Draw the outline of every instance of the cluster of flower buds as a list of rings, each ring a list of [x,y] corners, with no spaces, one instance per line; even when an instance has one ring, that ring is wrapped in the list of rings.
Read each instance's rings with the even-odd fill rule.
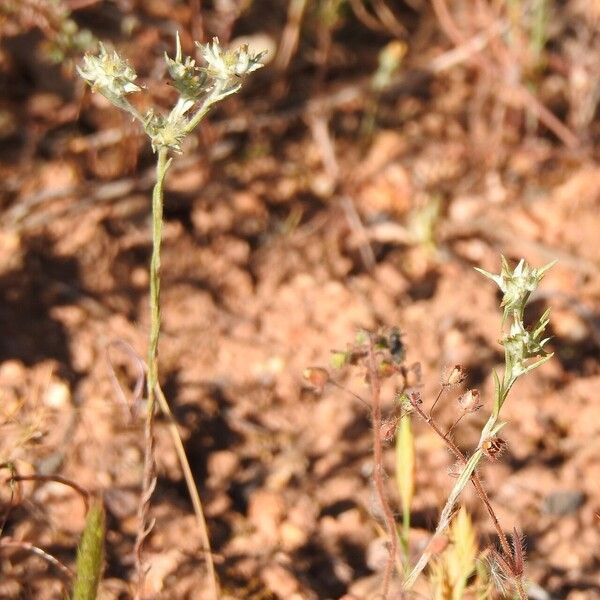
[[[505,349],[507,361],[515,378],[535,368],[540,364],[545,362],[545,358],[548,354],[543,346],[550,340],[550,337],[541,338],[549,322],[549,310],[547,310],[538,321],[534,328],[530,331],[525,328],[521,320],[516,320],[512,323],[509,331],[502,341]],[[528,359],[542,357],[539,361],[528,364]]]
[[[117,106],[131,112],[131,105],[124,99],[127,95],[142,90],[135,82],[137,75],[134,69],[114,51],[108,51],[102,43],[99,44],[100,51],[98,56],[84,55],[83,66],[77,68],[79,74],[91,87],[93,91],[98,92],[104,96],[111,102]]]
[[[99,92],[115,105],[128,112],[142,123],[155,151],[162,147],[180,153],[183,140],[206,114],[211,106],[240,90],[244,76],[262,67],[261,59],[266,52],[250,53],[246,44],[235,50],[223,50],[217,38],[205,45],[196,43],[206,66],[197,66],[194,58],[182,56],[180,40],[177,35],[175,58],[165,57],[168,72],[180,96],[170,113],[165,116],[151,109],[145,115],[141,115],[125,96],[142,90],[136,83],[137,75],[134,69],[114,51],[109,51],[101,44],[98,56],[85,55],[82,67],[78,67],[79,75],[91,86],[93,91]],[[199,102],[199,109],[190,118],[187,113]]]
[[[525,326],[523,320],[525,305],[531,294],[536,289],[544,275],[556,262],[551,263],[538,269],[530,266],[522,259],[512,271],[506,259],[502,257],[501,274],[495,275],[481,269],[476,269],[496,283],[503,293],[504,318],[511,317],[510,329],[501,341],[504,346],[506,367],[502,382],[496,376],[496,396],[494,410],[496,417],[505,400],[509,391],[517,378],[547,362],[553,356],[545,351],[545,346],[550,338],[542,337],[549,322],[549,311],[545,312],[534,326],[528,330]]]
[[[496,275],[479,268],[475,269],[496,283],[503,293],[503,299],[501,304],[504,308],[504,319],[515,312],[522,316],[524,308],[531,294],[538,286],[545,273],[554,265],[556,260],[540,268],[532,268],[522,258],[512,272],[509,263],[503,255],[501,259],[502,264],[500,274]]]

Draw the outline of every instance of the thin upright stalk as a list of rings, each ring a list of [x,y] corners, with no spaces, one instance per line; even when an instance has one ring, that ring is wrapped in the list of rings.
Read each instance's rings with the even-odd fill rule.
[[[158,343],[160,335],[160,273],[163,215],[163,199],[164,179],[171,163],[167,156],[168,148],[159,148],[156,169],[156,183],[152,192],[152,256],[150,260],[150,332],[148,352],[148,368],[147,387],[148,401],[145,432],[144,480],[139,512],[141,525],[136,544],[136,559],[138,563],[138,582],[143,582],[143,572],[140,557],[144,540],[149,530],[146,523],[150,497],[154,487],[155,474],[154,461],[154,417],[157,401],[161,411],[168,420],[168,426],[182,470],[195,513],[208,572],[209,583],[214,600],[219,599],[219,587],[210,545],[210,541],[202,504],[174,417],[158,380]],[[209,107],[201,107],[205,114]]]
[[[397,557],[398,539],[394,516],[389,504],[385,488],[383,460],[383,450],[381,430],[382,421],[381,402],[381,384],[376,363],[372,339],[370,339],[368,349],[368,364],[370,380],[372,417],[373,423],[373,482],[383,514],[389,541],[389,552],[384,572],[381,597],[385,600],[387,597],[395,561]]]
[[[142,563],[141,556],[144,541],[153,524],[147,524],[149,504],[156,480],[154,456],[154,418],[157,401],[161,410],[169,421],[168,425],[184,475],[195,513],[207,566],[209,583],[214,600],[219,599],[219,589],[210,546],[208,531],[201,502],[174,418],[167,401],[160,387],[158,375],[158,346],[161,325],[160,310],[160,279],[163,214],[164,179],[171,163],[167,148],[160,148],[158,152],[156,172],[156,180],[152,196],[152,253],[150,265],[150,327],[148,357],[147,392],[148,400],[145,427],[145,445],[143,489],[138,510],[140,524],[135,549],[138,584],[138,597],[142,593],[145,571]],[[205,115],[210,106],[203,106],[201,110]]]
[[[168,148],[161,148],[158,153],[156,169],[156,180],[152,195],[152,253],[150,265],[150,326],[148,356],[147,389],[147,408],[144,431],[144,463],[142,487],[138,508],[138,528],[134,550],[137,579],[136,600],[142,600],[144,596],[144,586],[146,570],[142,556],[144,543],[154,524],[148,517],[151,497],[156,484],[156,474],[154,454],[154,420],[156,399],[155,392],[158,381],[158,344],[160,332],[160,257],[162,237],[163,205],[163,182],[170,163],[167,158]]]
[[[147,389],[148,398],[147,415],[153,415],[155,408],[155,392],[158,381],[158,344],[160,332],[160,272],[163,217],[163,182],[170,163],[167,157],[168,150],[165,146],[158,150],[156,173],[156,180],[152,196],[152,253],[150,265],[150,327],[148,357],[148,366]]]
[[[157,395],[157,400],[162,411],[168,421],[168,426],[183,473],[192,503],[199,531],[207,566],[208,572],[209,582],[214,600],[218,600],[219,596],[219,592],[218,581],[214,565],[207,525],[200,496],[197,489],[192,472],[175,419],[171,411],[165,396],[159,384],[156,389]]]

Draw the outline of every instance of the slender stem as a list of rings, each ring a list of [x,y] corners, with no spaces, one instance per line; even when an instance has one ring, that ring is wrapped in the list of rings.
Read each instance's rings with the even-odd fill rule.
[[[444,392],[446,388],[446,386],[442,385],[434,402],[430,410],[430,415],[433,415],[434,410],[437,404]]]
[[[200,107],[190,120],[187,125],[185,129],[187,135],[193,131],[203,119],[212,107],[217,101],[218,96],[214,95],[219,91],[216,87],[211,94],[204,99]]]
[[[43,549],[28,542],[20,540],[15,540],[9,537],[5,537],[0,540],[0,548],[16,548],[22,550],[28,551],[40,557],[57,568],[70,579],[74,579],[74,574],[72,570],[55,557],[44,550]]]
[[[208,571],[209,583],[214,600],[219,599],[219,589],[210,544],[207,525],[204,516],[202,505],[188,460],[172,412],[159,384],[158,371],[158,345],[160,334],[160,278],[163,211],[163,189],[164,179],[170,165],[166,148],[160,148],[158,154],[155,185],[152,196],[152,253],[150,265],[150,328],[148,358],[147,391],[148,399],[145,433],[145,458],[143,492],[138,513],[140,517],[140,528],[136,542],[136,559],[138,563],[138,590],[143,588],[144,569],[141,563],[142,546],[150,528],[147,524],[148,518],[149,503],[155,480],[153,423],[157,403],[168,420],[168,427],[181,465],[196,517]]]
[[[368,365],[370,380],[374,439],[373,444],[373,482],[383,514],[389,540],[389,553],[384,572],[382,587],[382,594],[383,600],[387,598],[391,579],[397,554],[398,541],[395,520],[387,498],[384,480],[383,453],[381,430],[382,419],[380,394],[381,384],[377,368],[372,338],[370,338],[368,349]]]
[[[159,148],[156,173],[157,180],[153,190],[152,199],[152,253],[150,265],[150,333],[149,338],[147,392],[148,396],[148,415],[153,414],[155,409],[155,392],[158,381],[158,344],[160,332],[160,271],[163,216],[163,182],[170,163],[167,159],[168,148]]]
[[[410,510],[404,510],[402,517],[402,533],[400,539],[404,561],[404,571],[407,575],[410,571],[410,549],[409,545],[410,533],[411,515]]]
[[[44,482],[53,481],[68,486],[77,492],[81,497],[84,504],[86,514],[89,508],[90,492],[75,482],[59,475],[50,475],[32,474],[30,475],[14,475],[11,477],[11,481],[19,482],[24,481],[39,481]]]
[[[144,463],[142,489],[138,506],[138,528],[134,550],[137,579],[135,600],[142,600],[144,596],[144,585],[146,569],[143,563],[143,549],[144,543],[153,526],[153,522],[148,519],[151,497],[156,484],[156,474],[154,452],[154,437],[155,391],[158,381],[158,344],[160,332],[160,255],[162,236],[163,204],[163,182],[171,161],[167,160],[168,148],[161,148],[158,153],[156,169],[156,182],[153,189],[152,200],[152,252],[150,266],[150,326],[148,356],[147,391],[147,408],[144,432]]]

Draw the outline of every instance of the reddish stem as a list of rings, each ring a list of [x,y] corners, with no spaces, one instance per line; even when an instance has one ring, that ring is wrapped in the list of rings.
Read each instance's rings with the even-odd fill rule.
[[[389,552],[384,572],[382,587],[382,596],[384,600],[387,598],[391,579],[393,572],[398,543],[394,517],[388,501],[385,489],[383,459],[383,450],[381,430],[382,424],[381,401],[380,397],[381,385],[376,363],[372,337],[370,337],[368,348],[368,367],[370,380],[373,429],[373,482],[383,513],[389,540]]]
[[[471,481],[480,499],[484,505],[491,519],[500,541],[505,556],[512,561],[512,553],[506,535],[502,529],[496,516],[487,494],[477,473],[475,471],[471,477]],[[417,402],[412,402],[412,405],[421,418],[425,421],[444,442],[461,463],[466,464],[467,460],[464,455],[460,450],[448,436],[442,432],[431,416],[426,414],[420,407]]]

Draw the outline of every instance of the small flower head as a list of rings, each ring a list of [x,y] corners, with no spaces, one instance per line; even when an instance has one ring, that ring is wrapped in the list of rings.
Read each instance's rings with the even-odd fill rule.
[[[326,384],[330,381],[329,373],[327,370],[321,367],[309,367],[303,370],[303,377],[308,387],[312,388],[317,394],[322,394]]]
[[[481,397],[480,392],[476,389],[470,389],[458,398],[458,402],[460,406],[464,413],[470,413],[475,412],[480,409],[483,405],[481,401]]]
[[[531,294],[538,286],[545,273],[555,264],[555,261],[541,268],[532,268],[522,258],[512,272],[505,257],[502,257],[502,266],[500,275],[495,275],[477,267],[476,270],[496,283],[504,295],[501,305],[504,307],[504,318],[515,312],[522,316],[525,305]]]
[[[173,85],[180,93],[182,98],[196,101],[203,93],[207,91],[207,73],[196,66],[195,60],[188,56],[183,60],[179,35],[177,33],[176,40],[176,56],[172,60],[165,52],[165,59],[168,71],[173,81]]]
[[[550,338],[541,338],[549,321],[549,311],[546,311],[542,316],[532,331],[526,330],[521,320],[516,320],[511,326],[509,332],[502,341],[505,348],[507,360],[511,368],[513,376],[519,376],[539,365],[540,361],[532,364],[527,363],[528,359],[539,357],[543,357],[542,362],[549,356],[544,347]]]
[[[183,113],[187,104],[182,103],[180,111],[174,110],[166,117],[155,113],[151,109],[147,114],[144,123],[144,128],[151,141],[153,152],[162,147],[168,148],[180,154],[182,150],[181,145],[187,134],[186,127],[188,122]]]
[[[256,54],[251,54],[248,49],[248,45],[243,45],[235,50],[223,50],[219,43],[218,38],[213,38],[212,43],[202,44],[196,42],[201,54],[207,65],[204,69],[207,75],[217,81],[220,85],[228,94],[238,90],[241,85],[240,79],[247,74],[257,70],[264,65],[260,62],[266,52],[260,52]]]
[[[455,365],[449,373],[443,385],[451,387],[452,386],[458,385],[464,381],[467,376],[467,372],[465,368],[461,365]]]
[[[113,50],[108,52],[101,42],[99,56],[85,55],[83,67],[76,67],[80,75],[91,87],[93,91],[98,91],[116,105],[121,106],[125,95],[135,92],[140,91],[140,87],[134,83],[137,77],[135,70]]]

